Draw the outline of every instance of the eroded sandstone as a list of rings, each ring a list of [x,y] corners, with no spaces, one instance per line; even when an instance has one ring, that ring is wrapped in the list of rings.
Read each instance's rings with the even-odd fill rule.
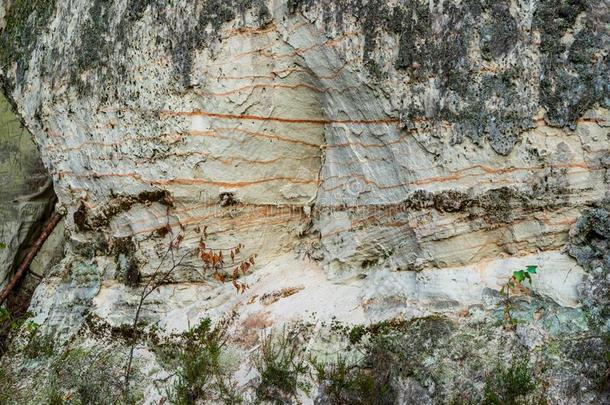
[[[491,313],[503,302],[499,292],[513,271],[534,264],[540,269],[530,288],[535,301],[578,320],[578,328],[549,333],[552,324],[526,326],[516,331],[526,348],[563,334],[602,331],[607,318],[607,270],[606,199],[610,190],[607,4],[590,1],[509,2],[472,1],[418,2],[345,0],[117,1],[15,1],[2,5],[2,84],[34,137],[50,172],[69,235],[68,255],[35,292],[31,310],[43,328],[66,342],[92,315],[116,329],[130,324],[144,284],[171,266],[167,251],[182,234],[176,253],[187,259],[143,304],[143,321],[164,331],[185,330],[206,316],[217,320],[236,310],[234,338],[244,349],[256,344],[259,331],[314,316],[319,320],[361,324],[436,314]],[[238,278],[250,288],[242,295],[222,276],[203,271],[196,251],[202,239],[215,250],[244,245],[237,260],[257,255],[254,269]],[[403,384],[425,401],[439,394],[428,382],[408,380]],[[576,398],[565,384],[556,383],[546,398]],[[598,400],[588,377],[583,402]],[[144,364],[154,364],[154,355],[143,348],[138,352]],[[238,374],[245,385],[253,372],[242,369]],[[597,323],[579,322],[592,310]],[[528,320],[538,310],[527,307]],[[564,377],[544,375],[555,383]]]

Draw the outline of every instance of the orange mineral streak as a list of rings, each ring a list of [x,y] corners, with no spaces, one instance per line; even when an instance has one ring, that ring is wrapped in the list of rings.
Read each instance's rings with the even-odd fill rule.
[[[376,119],[348,119],[342,120],[320,119],[298,118],[292,118],[254,115],[246,114],[237,114],[215,113],[201,110],[185,111],[172,111],[164,110],[159,112],[162,116],[173,117],[187,117],[202,116],[225,120],[239,120],[262,121],[278,122],[290,124],[305,124],[322,125],[345,124],[382,125],[391,125],[399,123],[399,119],[394,118]]]
[[[406,226],[416,231],[421,227],[415,224],[420,219],[426,216],[427,212],[419,215],[413,212],[409,212],[409,218],[404,221],[399,220],[384,222],[390,216],[398,211],[407,212],[407,209],[398,209],[398,206],[378,209],[372,214],[364,218],[356,218],[352,220],[350,226],[344,227],[322,234],[321,237],[326,238],[340,235],[366,225],[374,224],[383,227],[401,227]],[[559,233],[567,231],[576,220],[577,213],[573,214],[573,218],[557,221],[553,221],[549,218],[547,213],[537,212],[529,212],[525,210],[519,210],[515,209],[514,212],[519,215],[525,215],[525,217],[516,219],[508,223],[480,229],[486,231],[490,231],[509,228],[521,223],[534,222],[542,222],[550,228],[556,228],[549,233]],[[437,218],[434,223],[434,231],[430,237],[423,235],[419,235],[422,241],[436,241],[438,234],[456,228],[456,225],[462,223],[465,225],[471,221],[467,214],[448,214],[449,218],[445,221],[441,221]],[[570,207],[555,209],[552,213],[560,215],[571,211]],[[458,237],[462,233],[457,233],[449,237]],[[384,215],[384,211],[389,211],[389,215]]]
[[[416,185],[421,185],[433,183],[439,183],[461,179],[467,177],[472,177],[481,175],[480,173],[460,174],[461,172],[475,168],[479,168],[486,174],[504,174],[518,172],[543,170],[546,168],[552,168],[559,169],[563,168],[570,169],[583,169],[581,170],[574,170],[570,173],[585,171],[583,172],[590,172],[604,169],[601,167],[597,167],[590,165],[585,162],[577,162],[569,164],[563,164],[549,165],[545,167],[519,167],[497,168],[487,167],[489,166],[477,165],[456,171],[455,174],[448,176],[443,176],[420,179],[410,183]]]
[[[262,226],[286,225],[292,222],[299,222],[303,217],[303,213],[301,207],[278,207],[262,206],[258,206],[234,217],[227,217],[225,210],[220,209],[204,215],[189,216],[180,219],[180,224],[184,226],[200,224],[209,224],[214,223],[213,220],[218,220],[229,229],[245,231],[251,229],[258,229]],[[131,227],[132,225],[148,226],[132,233],[133,235],[146,234],[154,231],[167,222],[166,217],[161,217],[156,221],[151,221],[148,217],[130,222]],[[177,214],[173,210],[172,215]]]
[[[308,147],[319,148],[320,144],[295,139],[287,136],[248,130],[240,128],[219,127],[214,131],[201,131],[195,130],[187,131],[186,134],[195,137],[222,137],[227,139],[231,137],[218,135],[222,132],[232,133],[236,132],[253,138],[257,138],[274,141],[278,141],[295,144],[303,145]]]
[[[229,31],[228,36],[223,37],[223,39],[226,39],[237,36],[252,36],[265,34],[276,31],[277,27],[274,21],[262,27],[240,27]]]
[[[333,92],[335,93],[342,94],[346,92],[360,89],[360,86],[348,86],[343,88],[333,87],[328,87],[320,88],[307,83],[297,83],[293,84],[279,83],[253,83],[255,84],[246,85],[233,89],[221,92],[214,92],[210,91],[206,92],[198,91],[194,93],[201,96],[214,97],[220,97],[257,89],[278,89],[293,90],[306,89],[320,94]]]
[[[77,174],[71,171],[61,171],[56,174],[60,177],[69,176],[75,178],[92,178],[119,177],[131,178],[140,181],[156,185],[207,185],[223,187],[234,187],[238,188],[278,181],[284,181],[296,184],[318,184],[318,179],[304,179],[280,176],[276,177],[246,181],[231,182],[207,180],[198,178],[185,178],[163,179],[149,179],[144,177],[138,173],[101,173],[93,172],[86,174]]]
[[[331,187],[324,187],[324,183],[330,180],[343,179],[358,179],[365,184],[374,186],[378,189],[393,189],[425,184],[440,183],[457,180],[467,177],[477,177],[484,176],[480,173],[469,173],[463,174],[464,171],[479,168],[487,174],[503,174],[521,171],[533,171],[546,169],[541,167],[526,167],[492,168],[480,165],[476,165],[470,168],[461,169],[450,175],[427,178],[396,184],[384,185],[360,175],[354,174],[338,176],[331,176],[325,179],[307,179],[284,176],[275,177],[246,181],[238,181],[234,182],[210,180],[195,178],[148,179],[137,173],[91,173],[79,175],[71,171],[59,171],[56,175],[60,177],[69,176],[76,178],[87,178],[120,177],[130,178],[155,185],[205,185],[223,187],[244,187],[279,181],[283,181],[295,184],[308,184],[319,185],[322,190],[328,192],[343,188],[345,184],[341,183]],[[575,169],[569,173],[592,172],[606,169],[602,167],[596,167],[580,162],[570,164],[550,165],[546,168],[562,168]],[[527,180],[518,180],[512,179],[488,179],[495,184],[514,184],[527,182]]]

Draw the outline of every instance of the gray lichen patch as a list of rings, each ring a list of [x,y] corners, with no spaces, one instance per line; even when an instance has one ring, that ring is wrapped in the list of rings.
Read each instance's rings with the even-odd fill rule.
[[[12,64],[16,63],[17,66],[15,78],[16,82],[21,82],[30,62],[30,57],[31,53],[36,46],[40,36],[48,25],[55,9],[55,0],[15,0],[10,3],[5,19],[5,28],[0,34],[0,63],[4,69],[10,69]],[[13,83],[10,87],[14,87]]]
[[[610,200],[606,199],[596,207],[586,209],[570,231],[570,242],[568,246],[568,253],[575,258],[578,263],[589,272],[579,290],[583,303],[589,312],[591,322],[595,325],[600,325],[610,329]]]
[[[604,8],[591,1],[568,2],[563,0],[535,3],[532,7],[520,5],[512,6],[510,1],[456,1],[433,4],[423,1],[393,3],[384,1],[344,0],[292,0],[287,2],[288,14],[318,12],[329,33],[340,33],[357,28],[362,34],[361,64],[368,70],[372,82],[382,87],[389,77],[404,84],[400,104],[402,124],[410,128],[423,121],[428,129],[449,123],[452,134],[451,143],[460,143],[467,139],[477,144],[487,141],[498,154],[508,155],[521,137],[521,133],[533,127],[532,118],[541,108],[545,109],[547,122],[553,125],[572,128],[585,111],[597,105],[608,106],[608,34],[604,24]],[[130,86],[119,90],[121,97],[138,97],[140,89],[130,75],[131,59],[125,57],[130,51],[138,55],[142,41],[153,41],[155,50],[170,58],[176,89],[182,91],[195,85],[191,77],[195,56],[200,52],[212,52],[222,39],[220,33],[223,26],[264,26],[275,18],[263,0],[202,1],[173,3],[166,0],[130,0],[122,3],[96,0],[88,3],[87,14],[77,23],[74,53],[54,44],[45,44],[44,62],[63,57],[71,67],[53,67],[58,83],[69,69],[70,84],[81,94],[97,94],[103,103],[119,96],[111,84],[130,80]],[[34,48],[42,45],[39,40],[55,10],[53,0],[38,0],[33,2],[15,1],[8,11],[3,37],[2,64],[17,63],[16,81],[20,81],[30,61],[29,55]],[[150,38],[143,38],[142,21],[159,27]],[[396,49],[386,49],[386,43],[396,42]]]
[[[402,119],[405,127],[413,127],[414,123],[423,120],[435,125],[445,121],[452,125],[454,134],[452,141],[459,144],[466,137],[477,144],[487,139],[495,151],[502,155],[509,155],[522,132],[533,127],[532,118],[540,108],[545,108],[547,121],[553,125],[574,128],[576,121],[587,110],[598,104],[603,106],[608,104],[608,65],[606,51],[608,34],[603,22],[603,7],[589,1],[568,2],[564,1],[538,2],[529,10],[512,7],[509,1],[483,1],[445,2],[433,5],[419,1],[390,5],[384,1],[366,2],[360,0],[323,2],[309,0],[288,2],[291,13],[305,12],[323,3],[324,21],[332,30],[346,26],[347,15],[361,22],[364,36],[363,63],[374,77],[381,81],[393,72],[379,63],[379,55],[387,52],[378,39],[389,33],[399,40],[394,66],[401,78],[408,80],[407,88],[409,94],[403,107]],[[532,58],[539,51],[541,67]],[[565,41],[566,35],[574,35],[574,41]],[[538,31],[541,38],[538,48],[536,36]],[[527,21],[533,18],[533,26]]]
[[[607,8],[597,2],[584,0],[580,1],[553,0],[539,3],[533,21],[534,28],[540,31],[541,40],[540,47],[542,63],[540,90],[541,104],[546,110],[546,120],[553,125],[574,127],[576,121],[588,109],[597,103],[602,106],[608,106],[610,67],[608,60],[607,49],[610,39],[604,20],[607,16]],[[566,40],[571,35],[573,40]]]
[[[173,63],[182,80],[182,84],[186,87],[190,86],[190,77],[192,68],[194,52],[209,45],[218,38],[219,31],[223,24],[227,23],[237,18],[244,20],[246,11],[250,9],[255,9],[259,25],[263,25],[270,21],[270,13],[265,2],[261,0],[207,0],[199,4],[196,23],[179,34],[179,39],[171,51]]]

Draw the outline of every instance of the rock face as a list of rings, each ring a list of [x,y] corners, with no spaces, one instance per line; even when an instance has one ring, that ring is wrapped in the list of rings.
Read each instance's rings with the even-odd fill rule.
[[[0,155],[0,160],[3,191],[0,197],[0,211],[2,227],[0,234],[0,240],[5,246],[0,252],[0,289],[4,286],[23,257],[39,231],[40,225],[45,221],[53,207],[55,200],[50,179],[42,163],[39,153],[31,139],[30,135],[23,129],[17,117],[12,114],[9,103],[2,97],[0,101],[0,140],[1,144]]]
[[[0,5],[2,82],[35,140],[51,175],[60,210],[65,211],[70,253],[36,292],[31,306],[37,321],[67,340],[91,313],[115,327],[131,323],[142,285],[160,272],[171,270],[171,277],[144,302],[143,318],[164,328],[182,330],[205,315],[216,319],[237,310],[237,323],[253,330],[305,318],[312,312],[320,319],[359,323],[440,313],[457,313],[474,306],[498,305],[497,293],[513,271],[528,265],[540,266],[532,288],[537,297],[564,308],[580,308],[582,287],[596,270],[583,247],[591,243],[600,263],[607,259],[607,221],[590,222],[604,213],[593,209],[610,191],[609,43],[607,2],[558,0],[525,2],[498,1],[258,0],[205,1],[125,0],[31,1],[15,0]],[[239,279],[251,288],[241,295],[221,276],[203,272],[195,251],[202,237],[212,250],[242,246],[237,260],[257,254],[255,268]],[[166,254],[178,237],[186,266],[174,266]],[[404,383],[414,396],[429,398],[435,394],[409,379]],[[586,305],[607,305],[599,290],[586,288]],[[573,225],[569,255],[564,252]],[[595,228],[593,240],[582,232]]]

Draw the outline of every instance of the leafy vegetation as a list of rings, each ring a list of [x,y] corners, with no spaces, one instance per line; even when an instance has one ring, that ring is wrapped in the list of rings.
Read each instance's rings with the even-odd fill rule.
[[[71,404],[134,404],[142,399],[141,394],[125,397],[122,392],[121,377],[123,369],[123,357],[116,351],[116,347],[97,347],[91,348],[79,346],[68,350],[61,354],[45,355],[35,358],[24,357],[25,363],[15,362],[5,356],[0,363],[0,405],[9,404],[46,404],[50,405]]]
[[[256,389],[256,396],[259,401],[270,401],[278,403],[283,403],[297,395],[299,389],[308,390],[307,386],[303,381],[303,376],[309,369],[302,352],[296,330],[285,330],[281,333],[271,334],[264,336],[258,354],[253,361],[260,375],[260,380]]]
[[[114,404],[118,402],[128,404],[137,402],[138,396],[132,395],[125,397],[122,390],[121,377],[123,370],[122,356],[114,350],[93,348],[77,347],[66,352],[55,360],[48,379],[47,388],[47,399],[49,403],[65,396],[72,398],[71,402],[83,404]],[[61,381],[61,389],[57,383]]]
[[[18,334],[25,338],[26,343],[25,348],[25,355],[31,358],[36,356],[39,353],[49,353],[49,345],[53,345],[51,339],[40,334],[38,330],[38,325],[27,319],[31,317],[31,313],[27,312],[21,315],[17,315],[5,308],[0,308],[0,355],[8,351],[11,347],[10,343]]]
[[[49,357],[53,355],[55,350],[54,343],[54,339],[52,335],[44,333],[39,330],[39,325],[32,321],[28,321],[24,324],[27,342],[22,351],[25,356],[32,359],[43,357]]]
[[[227,404],[237,404],[243,402],[236,391],[231,375],[231,370],[223,363],[222,358],[225,342],[225,338],[222,324],[213,329],[209,318],[205,318],[195,327],[182,334],[178,342],[169,344],[171,354],[174,359],[174,363],[177,368],[176,380],[168,395],[172,403],[179,405],[195,404],[199,401],[217,401]]]
[[[350,362],[343,356],[339,355],[335,362],[329,363],[324,365],[313,362],[317,375],[317,379],[323,387],[325,396],[329,403],[334,404],[355,404],[368,405],[388,403],[393,403],[395,398],[394,391],[390,384],[378,378],[380,369],[366,369],[363,365],[356,362]]]
[[[424,347],[428,338],[438,338],[447,332],[445,322],[435,316],[409,321],[394,319],[368,325],[357,325],[347,331],[346,336],[355,351],[350,359],[345,355],[338,355],[335,361],[321,363],[313,359],[312,363],[316,371],[316,377],[321,387],[325,400],[332,404],[394,404],[398,399],[399,388],[396,384],[400,379],[413,376],[415,363],[423,361]]]
[[[133,320],[130,347],[124,379],[124,389],[127,397],[130,389],[130,375],[136,341],[139,334],[139,323],[141,311],[144,303],[149,296],[161,286],[171,281],[176,271],[182,268],[190,268],[184,262],[186,258],[196,253],[201,260],[203,273],[211,272],[214,279],[220,282],[225,282],[230,280],[237,291],[243,293],[248,287],[245,283],[237,282],[240,274],[244,275],[254,266],[256,254],[240,260],[240,255],[243,245],[239,244],[234,247],[226,249],[220,248],[212,248],[205,243],[207,236],[207,226],[202,229],[198,227],[196,231],[200,236],[198,247],[194,252],[191,248],[181,249],[185,233],[180,231],[175,237],[171,228],[168,224],[161,234],[169,236],[168,246],[157,267],[141,290],[139,300]],[[167,270],[161,270],[167,259],[168,263]],[[164,194],[164,198],[171,200],[170,196]],[[224,253],[228,253],[228,258]]]
[[[520,290],[524,290],[523,282],[526,280],[531,284],[533,274],[537,274],[537,266],[533,265],[529,265],[525,269],[514,271],[510,279],[501,287],[500,293],[505,296],[504,305],[504,316],[505,328],[508,330],[513,330],[519,321],[512,316],[513,303],[510,295],[511,291]]]
[[[483,404],[488,405],[516,405],[528,403],[528,395],[534,392],[536,385],[526,359],[513,359],[511,366],[507,368],[500,366],[496,367],[486,381],[484,389],[484,395]]]

